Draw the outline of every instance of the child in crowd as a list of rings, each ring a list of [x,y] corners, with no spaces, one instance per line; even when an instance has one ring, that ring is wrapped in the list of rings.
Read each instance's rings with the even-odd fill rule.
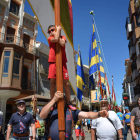
[[[59,43],[61,47],[62,57],[62,65],[63,79],[63,83],[66,95],[66,100],[69,108],[73,110],[76,110],[76,106],[75,108],[70,102],[70,95],[69,78],[66,64],[67,62],[66,54],[65,50],[66,38],[65,36],[61,36],[61,28],[62,30],[61,26],[57,26],[55,32],[55,27],[54,25],[50,25],[48,28],[48,34],[50,35],[48,39],[48,41],[50,49],[48,63],[49,61],[49,71],[48,78],[50,81],[50,93],[51,99],[52,99],[55,93],[56,81],[56,56],[55,58],[56,50],[55,52],[56,48],[56,43]]]

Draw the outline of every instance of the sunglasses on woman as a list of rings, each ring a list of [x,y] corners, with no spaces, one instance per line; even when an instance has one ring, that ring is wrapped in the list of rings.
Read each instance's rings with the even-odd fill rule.
[[[54,31],[55,31],[54,27],[53,29],[49,30],[48,31],[49,34]]]

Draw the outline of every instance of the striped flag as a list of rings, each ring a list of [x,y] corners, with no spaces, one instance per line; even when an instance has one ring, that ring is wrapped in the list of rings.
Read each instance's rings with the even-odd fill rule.
[[[81,54],[80,49],[78,53],[77,68],[77,79],[76,77],[77,81],[77,96],[76,107],[80,110],[81,110],[81,106],[82,98],[83,93],[82,93],[85,88],[85,81],[83,67],[81,56]]]
[[[105,76],[105,80],[106,92],[107,98],[110,105],[110,90],[107,78],[106,73]]]
[[[96,38],[94,23],[94,20],[93,22],[93,26],[90,40],[89,53],[89,78],[90,82],[94,85],[94,78],[93,78],[95,73],[99,71],[100,71],[100,72],[102,87],[106,87],[104,86],[105,80],[105,76],[103,62],[101,54],[100,48],[98,45],[97,47]]]
[[[76,96],[76,78],[75,69],[74,60],[74,56],[73,49],[74,51],[73,42],[73,22],[72,7],[71,0],[60,0],[60,18],[62,29],[61,34],[65,36],[66,36],[67,43],[66,46],[66,53],[68,62],[67,65],[69,77],[69,81],[72,88]],[[49,34],[47,34],[48,27],[55,24],[55,20],[54,5],[54,0],[28,0],[29,3],[33,11],[36,16],[39,23],[46,38],[46,40],[49,36]]]
[[[116,98],[114,90],[114,86],[113,79],[113,74],[112,77],[112,102],[113,108],[114,110],[115,106],[117,106]]]

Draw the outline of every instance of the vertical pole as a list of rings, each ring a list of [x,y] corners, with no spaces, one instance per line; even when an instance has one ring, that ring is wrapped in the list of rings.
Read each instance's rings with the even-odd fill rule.
[[[63,85],[62,70],[62,56],[61,47],[57,42],[56,45],[56,77],[57,91],[61,91],[62,94],[63,92]],[[65,140],[65,125],[64,110],[64,101],[63,99],[59,99],[57,103],[58,107],[58,119],[59,135],[59,139],[61,140]],[[60,26],[60,0],[56,0],[54,1],[55,11],[55,26]]]

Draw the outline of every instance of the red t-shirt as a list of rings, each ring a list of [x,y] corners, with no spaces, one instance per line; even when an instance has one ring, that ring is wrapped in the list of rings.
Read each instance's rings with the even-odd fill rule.
[[[51,42],[51,39],[54,37],[52,36],[51,35],[48,39],[49,47],[50,47],[49,56],[48,62],[56,62],[55,54],[56,50],[55,49],[55,44],[57,43]],[[65,44],[62,48],[61,46],[62,56],[62,62],[65,63],[67,62],[66,54],[65,49]],[[64,41],[67,42],[66,39],[66,37],[65,36],[61,36],[61,40],[62,39],[66,40]]]

